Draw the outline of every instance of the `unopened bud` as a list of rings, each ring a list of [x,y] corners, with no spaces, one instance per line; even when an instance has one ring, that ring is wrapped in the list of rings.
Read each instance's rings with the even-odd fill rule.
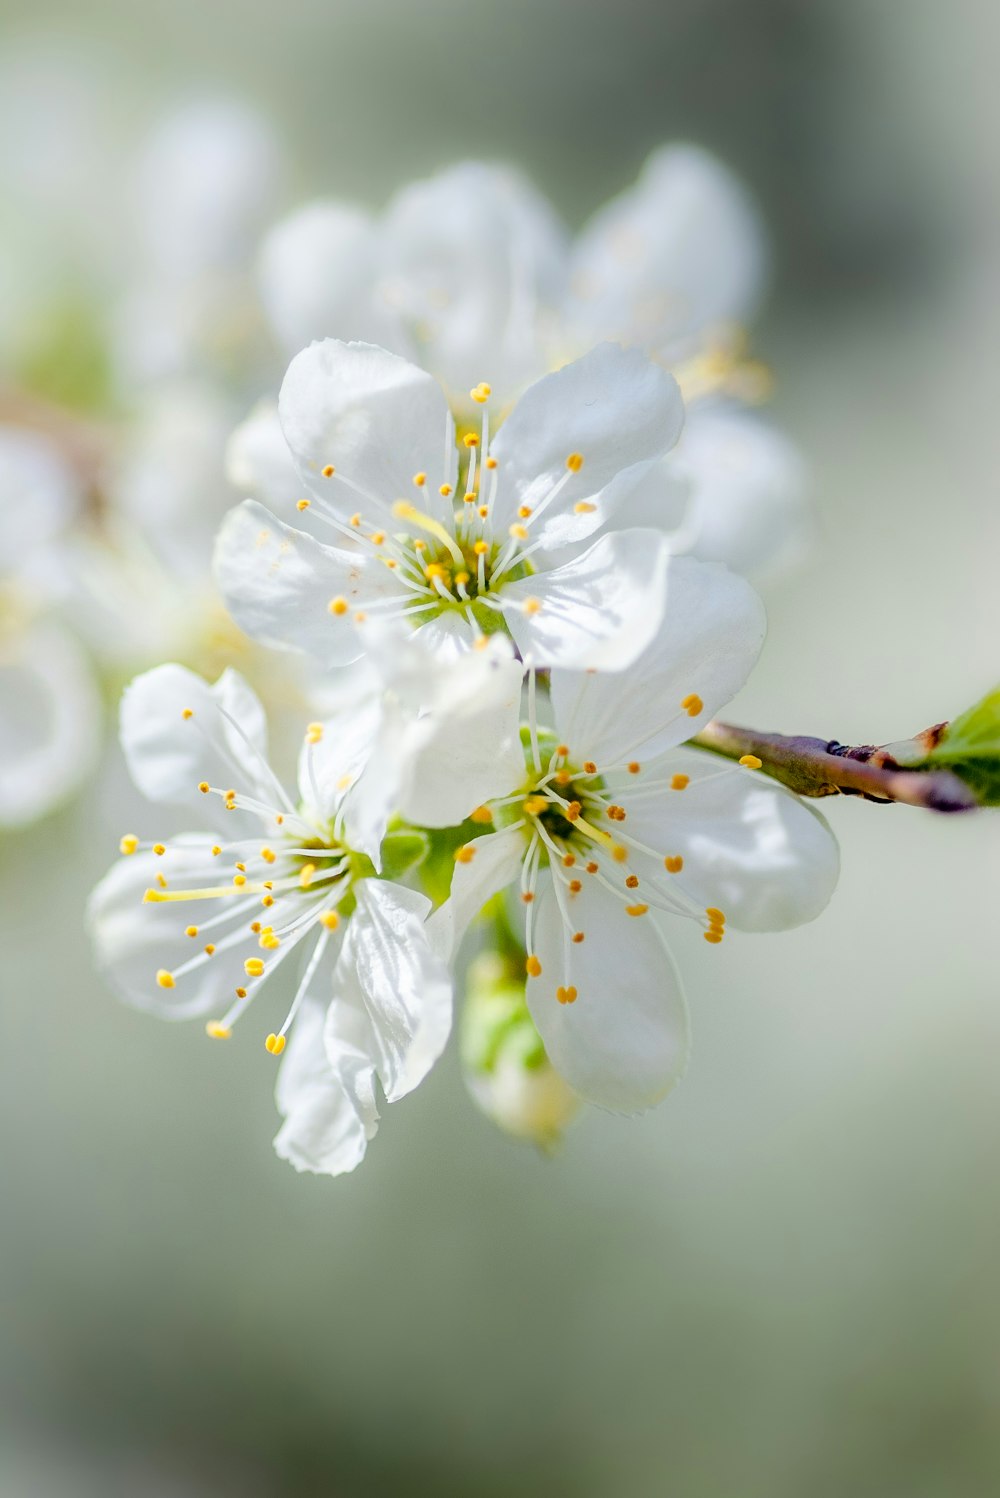
[[[460,1036],[463,1067],[467,1088],[481,1110],[505,1132],[551,1150],[560,1142],[563,1131],[578,1111],[580,1101],[549,1061],[526,1004],[523,967],[493,951],[474,958],[468,970]]]

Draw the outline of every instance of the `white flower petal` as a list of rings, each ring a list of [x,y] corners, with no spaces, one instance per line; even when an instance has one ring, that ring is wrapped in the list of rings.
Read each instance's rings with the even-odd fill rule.
[[[420,1083],[444,1048],[451,1025],[452,990],[447,968],[429,945],[425,922],[431,904],[424,896],[388,881],[367,878],[356,885],[357,907],[350,921],[349,942],[353,963],[342,979],[355,982],[371,1023],[377,1072],[388,1101],[396,1101]]]
[[[211,856],[211,838],[196,835],[172,840],[163,857],[144,850],[116,862],[92,893],[87,914],[98,965],[115,991],[132,1006],[173,1020],[208,1014],[221,1018],[233,1001],[235,988],[246,983],[243,964],[246,957],[259,955],[247,925],[259,908],[257,897],[230,896],[223,908],[232,913],[232,925],[222,929],[245,930],[246,940],[227,948],[217,927],[193,940],[184,934],[189,923],[217,916],[216,902],[143,903],[144,891],[155,887],[158,874],[167,879],[169,887],[212,885],[219,880],[219,861]],[[188,973],[177,976],[172,987],[161,987],[156,976],[162,970],[172,974],[201,953],[205,959]],[[217,946],[214,955],[204,955],[204,947],[209,941]]]
[[[32,551],[51,538],[70,521],[81,500],[81,485],[53,444],[41,435],[18,427],[0,425],[0,572],[16,573],[22,570]]]
[[[298,1170],[335,1176],[355,1169],[365,1155],[367,1144],[377,1131],[378,1115],[374,1092],[374,1066],[366,1047],[370,1032],[365,1011],[348,1003],[334,983],[334,1000],[328,1007],[317,998],[307,996],[296,1018],[278,1076],[275,1099],[285,1121],[274,1141],[275,1152]]]
[[[406,772],[399,789],[399,811],[409,820],[424,827],[444,827],[458,824],[482,803],[510,792],[524,779],[524,762],[519,733],[521,685],[523,669],[501,637],[480,651],[474,651],[436,669],[436,690],[426,712],[415,723],[406,748]]]
[[[304,483],[345,518],[360,512],[362,524],[400,528],[391,506],[399,499],[414,501],[440,519],[451,514],[437,488],[444,482],[454,483],[454,426],[442,389],[430,375],[396,355],[366,343],[344,343],[329,338],[304,349],[289,365],[280,393],[279,408],[283,430]],[[425,487],[417,491],[412,481],[419,472],[428,475]],[[323,468],[333,466],[335,473],[324,479]]]
[[[795,565],[807,551],[814,529],[814,517],[805,502],[806,477],[801,456],[787,438],[754,413],[729,406],[696,406],[691,412],[679,447],[663,464],[675,466],[691,487],[689,522],[693,539],[693,553],[702,559],[722,562],[746,577],[772,579]]]
[[[281,518],[301,524],[304,519],[295,508],[297,501],[305,496],[281,427],[276,403],[262,400],[231,434],[225,450],[226,473],[230,484],[240,495],[260,501]]]
[[[713,906],[724,910],[728,926],[749,931],[784,930],[814,919],[826,906],[838,881],[839,859],[838,845],[825,819],[807,803],[761,773],[730,764],[704,751],[681,749],[646,765],[642,774],[617,784],[616,797],[628,814],[627,828],[643,843],[685,860],[681,873],[664,879],[662,865],[635,853],[631,859],[643,880],[647,873],[669,885],[675,883],[702,908]],[[678,771],[691,779],[684,791],[664,790],[662,797],[641,795],[646,780],[668,780]]]
[[[678,386],[670,374],[637,351],[606,342],[566,367],[540,380],[524,394],[490,446],[498,465],[498,486],[493,508],[495,526],[502,530],[516,521],[522,507],[540,512],[529,528],[531,539],[549,549],[580,541],[613,516],[613,507],[631,479],[637,481],[649,463],[665,454],[677,440],[683,424],[683,406]],[[564,481],[557,497],[541,509],[554,485]],[[568,471],[568,459],[583,459],[578,471]],[[611,493],[603,493],[617,480]]]
[[[545,343],[551,336],[552,311],[566,278],[564,234],[547,203],[522,176],[507,168],[469,161],[404,189],[388,207],[384,228],[384,294],[406,319],[418,346],[420,363],[434,371],[460,400],[480,381],[490,383],[499,400],[505,400],[546,369]]]
[[[225,813],[220,797],[200,794],[198,787],[203,781],[221,789],[233,788],[274,804],[274,781],[266,767],[267,745],[266,721],[260,701],[239,674],[227,669],[213,686],[179,664],[165,664],[136,677],[124,691],[120,709],[120,737],[129,771],[137,787],[151,800],[198,808],[199,821],[224,819],[231,836],[240,813]]]
[[[303,651],[328,666],[348,664],[363,653],[355,616],[376,599],[398,597],[402,592],[391,571],[372,555],[322,544],[309,534],[284,524],[255,501],[247,501],[228,513],[216,541],[214,568],[216,583],[233,618],[249,635],[273,647]]]
[[[758,596],[746,581],[718,566],[688,558],[671,558],[668,566],[665,614],[654,641],[627,672],[592,675],[554,671],[551,678],[552,705],[560,737],[577,753],[606,766],[638,754],[648,758],[690,738],[737,693],[756,661],[766,632],[766,617]],[[702,707],[692,715],[681,703],[699,697]]]
[[[575,943],[560,911],[550,875],[541,879],[535,903],[534,947],[541,964],[541,975],[527,979],[527,1003],[551,1062],[576,1091],[588,1101],[619,1112],[634,1113],[660,1102],[684,1073],[689,1045],[687,1012],[680,980],[661,933],[649,914],[633,919],[611,893],[587,878],[579,894],[565,896],[572,928],[585,934],[583,943]],[[573,1002],[559,1002],[558,990],[576,990]]]
[[[526,663],[576,670],[620,670],[631,665],[653,640],[662,618],[669,551],[665,538],[653,530],[616,531],[600,539],[582,555],[548,571],[503,587],[500,595],[509,628]]]
[[[369,214],[343,202],[317,201],[304,206],[278,223],[265,238],[259,259],[259,282],[263,306],[280,341],[291,355],[320,338],[362,339],[407,355],[411,351],[398,315],[376,291],[380,237]]]
[[[0,634],[0,826],[24,825],[45,814],[78,787],[94,768],[100,744],[101,706],[90,664],[72,637],[55,623],[43,621],[19,633]]]
[[[607,336],[654,349],[674,358],[696,352],[704,340],[723,325],[747,321],[759,299],[766,266],[766,244],[758,213],[745,189],[719,161],[699,148],[682,145],[663,148],[651,156],[637,184],[600,210],[581,233],[573,254],[572,283],[575,293],[567,313],[583,345]]]
[[[474,851],[470,860],[456,864],[449,898],[427,921],[428,936],[435,950],[448,962],[452,960],[470,923],[490,899],[517,879],[526,847],[523,829],[511,828],[475,838],[468,846]]]

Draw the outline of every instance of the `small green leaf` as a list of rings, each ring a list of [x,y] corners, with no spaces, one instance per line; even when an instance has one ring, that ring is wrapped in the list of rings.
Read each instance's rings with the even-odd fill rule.
[[[939,741],[926,757],[921,768],[948,767],[971,788],[983,806],[1000,806],[1000,687],[997,687],[947,725]]]

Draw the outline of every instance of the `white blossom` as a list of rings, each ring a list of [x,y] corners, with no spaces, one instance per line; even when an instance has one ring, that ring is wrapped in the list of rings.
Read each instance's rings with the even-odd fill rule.
[[[528,1007],[552,1063],[583,1098],[628,1113],[658,1102],[683,1072],[689,1042],[684,993],[665,938],[670,916],[699,923],[708,945],[719,945],[727,930],[782,930],[813,918],[827,904],[838,875],[837,847],[823,819],[792,794],[756,773],[759,761],[722,768],[712,755],[683,745],[743,684],[765,635],[762,605],[745,582],[715,566],[678,558],[671,563],[665,618],[655,641],[628,673],[598,674],[552,671],[549,723],[542,727],[531,698],[525,779],[502,786],[486,806],[497,829],[459,848],[451,897],[430,923],[442,950],[453,953],[469,921],[494,893],[518,886],[524,907]]]
[[[497,629],[508,629],[525,660],[583,668],[621,669],[633,661],[653,636],[660,614],[669,547],[662,534],[615,529],[616,512],[629,488],[677,439],[683,415],[673,378],[637,352],[606,344],[530,388],[493,437],[489,424],[490,387],[481,382],[472,393],[482,412],[481,425],[455,444],[454,424],[443,390],[430,375],[383,349],[328,340],[301,352],[292,363],[281,390],[280,421],[304,493],[298,509],[338,541],[332,546],[281,522],[255,502],[243,503],[223,525],[216,551],[216,578],[232,615],[246,632],[268,644],[302,649],[328,665],[346,664],[363,653],[357,625],[373,618],[408,620],[439,653],[466,649]],[[262,440],[259,492],[269,492],[275,470],[273,446]],[[255,453],[247,441],[239,454],[245,473]]]
[[[376,1077],[390,1102],[402,1097],[420,1082],[440,1053],[450,1029],[451,987],[446,967],[430,947],[424,926],[431,901],[400,883],[376,877],[372,864],[345,840],[342,798],[369,752],[367,726],[356,721],[309,725],[302,748],[296,798],[289,796],[268,765],[265,721],[260,703],[239,676],[228,670],[213,687],[180,666],[165,665],[136,679],[122,701],[121,740],[133,780],[152,801],[186,807],[203,830],[152,842],[127,833],[121,840],[122,858],[93,893],[90,918],[98,959],[113,986],[132,1004],[173,1019],[209,1014],[208,1035],[228,1040],[240,1018],[263,1003],[273,973],[298,949],[306,958],[287,1016],[267,1030],[265,1048],[276,1057],[286,1051],[276,1093],[285,1122],[276,1140],[277,1152],[301,1169],[334,1174],[356,1167],[377,1127]]]

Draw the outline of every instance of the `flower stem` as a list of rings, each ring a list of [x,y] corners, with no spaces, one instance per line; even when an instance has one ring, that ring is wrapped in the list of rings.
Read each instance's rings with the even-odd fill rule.
[[[761,770],[800,795],[815,798],[838,794],[856,795],[870,801],[905,804],[939,812],[951,813],[975,809],[979,804],[972,790],[951,770],[906,768],[904,761],[924,756],[939,738],[944,725],[939,725],[904,743],[887,746],[845,746],[834,740],[769,733],[712,721],[690,742],[727,758],[738,760],[745,755],[755,755],[761,762]]]

